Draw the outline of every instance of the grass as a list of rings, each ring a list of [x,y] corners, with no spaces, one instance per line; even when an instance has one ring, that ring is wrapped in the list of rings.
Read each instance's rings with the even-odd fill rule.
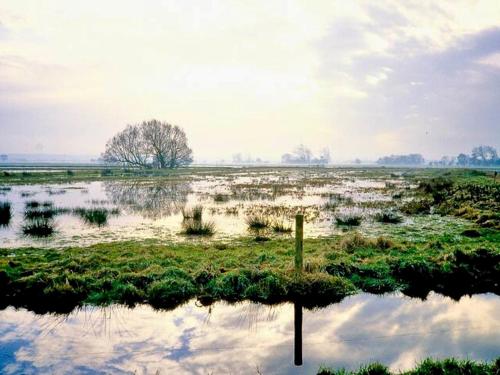
[[[87,247],[71,247],[64,250],[41,248],[0,249],[0,301],[15,306],[24,306],[34,310],[59,311],[73,308],[79,304],[150,303],[160,307],[171,307],[189,298],[197,298],[204,302],[222,299],[231,301],[248,300],[270,303],[299,300],[306,306],[324,305],[341,300],[344,296],[361,291],[380,293],[399,290],[408,295],[424,298],[431,290],[456,298],[468,293],[499,292],[500,250],[496,245],[500,239],[499,233],[482,228],[483,235],[477,239],[459,236],[460,242],[441,242],[445,237],[436,238],[433,242],[419,244],[400,242],[384,237],[372,238],[353,233],[338,237],[304,240],[304,263],[306,267],[302,276],[296,276],[294,269],[294,240],[284,237],[258,242],[250,238],[243,238],[219,245],[219,241],[205,242],[163,243],[154,241],[102,243]]]
[[[221,203],[228,202],[230,199],[230,195],[224,194],[223,194],[217,193],[219,194],[215,194],[214,198],[214,202]]]
[[[102,243],[87,247],[72,247],[64,249],[36,248],[0,249],[0,299],[2,303],[42,310],[64,310],[84,303],[97,304],[146,302],[159,307],[171,307],[190,298],[197,298],[205,303],[219,299],[234,301],[247,299],[269,303],[298,299],[308,306],[321,305],[340,300],[347,295],[361,291],[377,293],[399,290],[408,295],[424,298],[432,290],[456,298],[469,293],[492,292],[499,294],[500,234],[498,227],[498,183],[494,183],[490,172],[477,172],[465,170],[407,170],[399,174],[407,186],[420,186],[404,190],[404,196],[397,204],[416,214],[429,212],[460,216],[463,220],[446,218],[446,230],[435,230],[429,216],[414,216],[413,220],[419,224],[408,229],[404,226],[384,226],[381,237],[367,237],[358,233],[304,240],[304,274],[298,278],[293,271],[294,243],[289,236],[268,237],[261,234],[274,230],[272,217],[291,216],[297,208],[258,207],[248,214],[247,225],[257,228],[258,238],[236,238],[222,244],[217,241],[186,241],[182,243],[162,243],[155,241],[141,241]],[[194,176],[230,176],[245,173],[276,173],[285,176],[298,170],[306,177],[297,183],[283,177],[280,187],[283,191],[294,191],[298,198],[307,186],[328,186],[332,179],[324,173],[349,173],[350,178],[368,178],[380,181],[396,170],[385,168],[335,169],[259,168],[235,169],[213,168],[186,168],[168,172],[113,168],[102,177],[99,169],[79,170],[74,167],[74,174],[34,172],[27,175],[14,171],[0,176],[0,184],[58,183],[90,180],[147,179],[154,178],[189,181]],[[183,229],[190,234],[209,234],[202,219],[203,207],[184,211]],[[265,183],[252,182],[240,188],[243,192],[272,190],[277,184],[273,181]],[[26,221],[25,225],[35,225],[33,233],[42,232],[44,222],[53,224],[49,217],[38,216]],[[326,193],[332,203],[344,206],[353,204],[342,197]],[[44,211],[51,208],[42,202],[27,202],[27,209]],[[342,216],[342,224],[351,225],[361,222],[361,215],[348,213],[354,220]],[[451,184],[441,181],[440,177],[452,180]],[[47,224],[47,232],[55,229]],[[313,213],[319,214],[318,204]]]
[[[270,223],[268,218],[261,214],[252,214],[248,216],[247,215],[246,221],[248,228],[252,230],[259,230],[264,229],[269,227]]]
[[[199,205],[187,209],[183,208],[181,212],[182,212],[183,218],[185,220],[189,220],[191,219],[195,221],[200,221],[202,220],[203,210],[203,206]]]
[[[382,223],[386,223],[397,224],[402,222],[403,221],[403,217],[396,212],[392,210],[383,210],[375,215],[375,220]]]
[[[292,226],[282,221],[281,221],[276,220],[272,223],[271,228],[275,233],[291,233],[292,231]]]
[[[182,234],[188,235],[211,236],[215,234],[215,223],[211,221],[205,222],[201,220],[189,219],[183,221],[182,226]]]
[[[362,215],[350,212],[345,212],[347,213],[340,213],[335,216],[335,218],[337,225],[344,226],[359,226],[361,223],[363,219]]]
[[[24,235],[36,237],[49,237],[54,234],[55,230],[54,225],[52,218],[42,217],[37,217],[32,219],[26,220],[22,227],[22,231]]]
[[[497,375],[500,371],[500,357],[495,360],[490,362],[484,362],[468,360],[462,360],[453,358],[449,358],[440,360],[429,358],[417,364],[415,368],[407,371],[397,372],[391,372],[387,366],[377,362],[361,367],[357,370],[353,371],[349,371],[342,368],[336,369],[325,367],[321,367],[317,374],[320,375],[428,375],[432,374],[441,375]]]
[[[26,203],[26,208],[24,212],[24,217],[26,220],[43,219],[51,219],[62,211],[54,207],[51,202],[44,202],[42,205],[41,203],[34,201]]]
[[[106,225],[108,220],[108,216],[110,215],[110,211],[105,208],[78,208],[74,210],[74,213],[82,218],[84,222],[88,224],[93,225],[100,227]]]
[[[3,226],[8,226],[12,217],[11,206],[10,202],[0,202],[0,227]]]

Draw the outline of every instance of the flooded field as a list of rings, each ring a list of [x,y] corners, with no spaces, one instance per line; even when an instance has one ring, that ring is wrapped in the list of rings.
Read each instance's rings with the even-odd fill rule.
[[[131,309],[116,305],[104,308],[83,307],[67,315],[37,315],[23,309],[8,308],[0,312],[0,372],[7,374],[51,373],[196,374],[226,373],[251,374],[313,374],[323,365],[353,369],[364,363],[379,361],[389,366],[393,371],[412,368],[417,362],[427,357],[441,358],[453,356],[478,360],[493,360],[498,354],[498,339],[500,335],[500,298],[492,293],[463,298],[458,302],[433,293],[424,301],[395,294],[380,296],[360,294],[326,308],[309,310],[290,304],[269,306],[246,302],[233,305],[221,302],[206,308],[193,301],[170,311],[157,311],[146,305],[141,305]],[[294,354],[301,345],[303,366],[296,368]]]
[[[273,171],[240,171],[210,174],[195,174],[174,178],[142,178],[122,180],[77,182],[71,183],[0,186],[0,202],[7,202],[11,208],[11,220],[0,226],[1,247],[38,246],[58,247],[83,245],[120,240],[150,239],[180,241],[193,240],[192,236],[182,235],[186,216],[197,207],[201,208],[203,223],[210,223],[214,230],[213,239],[228,239],[251,235],[263,237],[290,236],[294,216],[298,211],[305,214],[305,236],[311,238],[338,234],[354,228],[370,235],[392,234],[397,235],[403,233],[418,242],[421,231],[440,233],[450,227],[456,228],[466,225],[465,221],[457,218],[435,215],[418,216],[406,215],[398,211],[399,207],[412,200],[415,188],[402,172],[362,174],[355,170],[310,170],[297,168]],[[383,212],[388,212],[394,217],[396,225],[389,225],[376,218]],[[33,217],[48,227],[41,234],[31,229]]]
[[[1,176],[0,198],[0,373],[21,373],[240,374],[314,374],[322,365],[350,369],[378,361],[396,371],[411,369],[426,358],[451,358],[491,361],[498,357],[500,294],[498,286],[500,257],[499,189],[494,174],[482,171],[363,168],[261,168],[186,168],[167,173],[129,169],[40,172],[10,172]],[[298,212],[304,216],[303,266],[295,264],[294,219]]]

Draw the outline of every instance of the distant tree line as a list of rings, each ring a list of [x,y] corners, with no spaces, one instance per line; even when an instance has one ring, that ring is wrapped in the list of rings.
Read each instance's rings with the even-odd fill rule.
[[[497,150],[491,146],[481,145],[473,148],[471,154],[469,155],[462,153],[454,157],[443,156],[440,161],[435,161],[429,162],[429,165],[434,166],[459,166],[463,167],[470,166],[500,166],[500,159],[498,156]]]
[[[255,164],[266,163],[266,161],[261,159],[260,157],[254,158],[250,155],[248,154],[244,156],[242,153],[237,153],[232,155],[232,162],[236,164]]]
[[[410,154],[406,155],[393,155],[382,157],[377,160],[377,164],[386,165],[405,165],[414,166],[423,165],[425,162],[425,160],[421,154]]]
[[[440,160],[427,162],[429,166],[459,166],[463,167],[470,166],[500,166],[500,159],[498,156],[497,150],[491,146],[481,145],[473,148],[471,154],[469,155],[462,153],[456,156],[451,157],[447,156],[443,156]],[[416,166],[425,164],[425,160],[421,154],[409,154],[407,155],[393,155],[382,157],[377,160],[377,164],[386,165],[401,165]]]
[[[327,164],[331,161],[330,154],[328,147],[323,149],[318,157],[315,157],[309,148],[301,144],[302,145],[297,146],[292,153],[286,153],[282,155],[281,162],[284,164],[304,164],[309,165],[311,164],[316,165],[320,164],[322,165]]]
[[[108,141],[106,145],[105,152],[101,155],[104,162],[115,163],[134,167],[147,168],[175,168],[192,163],[192,150],[189,148],[186,135],[183,129],[165,122],[161,122],[155,119],[134,125],[129,125],[122,131],[117,134]]]

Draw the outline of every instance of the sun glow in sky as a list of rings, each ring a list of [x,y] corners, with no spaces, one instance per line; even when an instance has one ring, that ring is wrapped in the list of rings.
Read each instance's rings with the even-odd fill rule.
[[[103,151],[106,140],[129,123],[155,118],[183,126],[188,136],[197,161],[228,158],[238,152],[276,161],[300,142],[316,151],[328,146],[335,161],[362,158],[371,158],[392,153],[419,152],[430,158],[469,152],[473,145],[484,144],[500,147],[500,5],[499,1],[286,1],[74,1],[0,0],[0,153],[37,152],[98,155]]]

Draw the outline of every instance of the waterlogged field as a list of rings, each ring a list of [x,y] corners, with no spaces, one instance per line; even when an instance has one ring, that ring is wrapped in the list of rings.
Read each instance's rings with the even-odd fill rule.
[[[265,169],[229,169],[208,171],[172,176],[134,177],[72,182],[71,176],[59,183],[24,183],[29,177],[17,179],[9,178],[17,183],[0,185],[0,200],[11,205],[11,220],[0,227],[1,247],[40,246],[59,247],[85,245],[111,241],[152,239],[174,241],[191,241],[198,237],[185,235],[185,225],[192,210],[201,209],[202,223],[210,223],[210,238],[217,240],[253,236],[265,239],[278,236],[291,236],[295,214],[301,211],[305,216],[305,238],[311,238],[340,234],[353,229],[370,236],[390,235],[418,241],[450,230],[456,232],[471,225],[468,221],[459,217],[428,212],[424,215],[400,211],[416,199],[417,185],[414,172],[406,170],[318,169],[292,168],[275,170]],[[46,231],[29,230],[34,218],[49,227]],[[30,177],[40,174],[31,172]]]
[[[190,168],[167,172],[109,169],[6,171],[0,174],[0,308],[0,372],[11,373],[277,373],[333,373],[342,366],[354,370],[363,364],[381,361],[361,374],[406,371],[410,373],[496,373],[500,365],[498,358],[500,271],[500,184],[492,171],[364,168]],[[300,274],[294,268],[294,217],[298,213],[305,215],[304,268]],[[417,363],[429,357],[468,359],[490,362],[426,361],[414,369]],[[303,367],[297,367],[299,353],[301,347]]]

